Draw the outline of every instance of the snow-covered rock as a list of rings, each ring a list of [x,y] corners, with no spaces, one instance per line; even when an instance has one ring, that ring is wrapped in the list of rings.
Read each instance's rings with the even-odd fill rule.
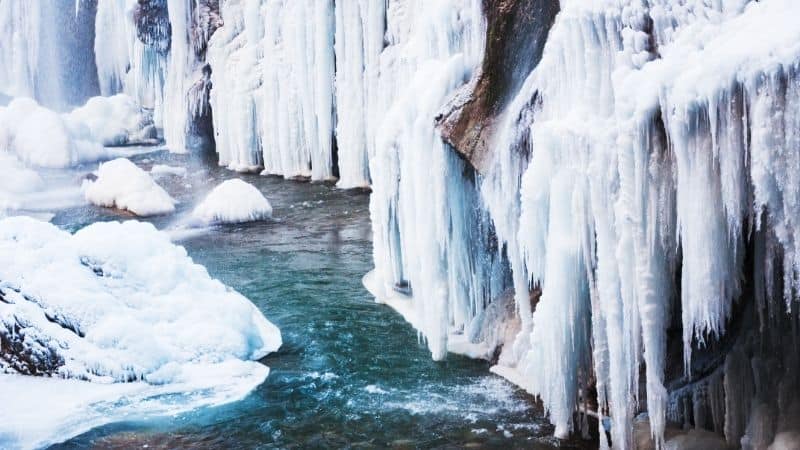
[[[96,181],[86,180],[83,185],[86,200],[96,205],[127,210],[139,216],[145,216],[172,213],[175,209],[175,200],[151,178],[149,174],[126,158],[119,158],[114,160],[100,164]]]
[[[0,364],[12,371],[24,374],[49,374],[101,382],[119,382],[142,380],[154,384],[171,383],[185,378],[195,366],[261,358],[281,345],[280,332],[246,298],[210,277],[205,268],[192,262],[183,248],[172,244],[167,236],[148,224],[134,221],[95,223],[71,235],[50,224],[22,217],[0,220],[0,336],[4,341]]]
[[[192,214],[192,219],[205,224],[214,223],[239,223],[266,219],[272,217],[272,208],[269,202],[257,188],[239,179],[231,179],[225,181],[212,190],[200,205],[196,207]]]
[[[157,142],[157,133],[150,115],[141,109],[132,98],[126,95],[117,95],[113,97],[93,97],[83,106],[65,114],[61,114],[41,106],[34,100],[27,98],[17,98],[12,100],[7,107],[0,107],[0,150],[14,154],[27,165],[46,168],[65,168],[112,157],[113,153],[103,146],[139,144],[152,144]]]
[[[50,168],[63,168],[86,162],[95,161],[107,157],[108,153],[100,144],[80,131],[76,123],[68,120],[63,116],[39,105],[36,101],[25,97],[12,100],[7,107],[0,107],[0,151],[14,153],[24,162],[29,165]]]
[[[34,446],[51,437],[59,437],[124,416],[130,417],[146,411],[166,415],[178,409],[240,398],[267,377],[268,368],[254,361],[281,347],[280,331],[246,298],[209,276],[205,268],[193,262],[184,249],[171,243],[167,235],[156,230],[152,225],[135,221],[95,223],[72,235],[49,224],[20,216],[0,221],[0,372],[46,375],[92,381],[87,383],[65,380],[26,381],[32,378],[0,374],[0,391],[6,400],[20,383],[26,383],[25,395],[35,396],[40,388],[59,393],[41,398],[37,408],[25,408],[24,404],[0,410],[0,447]],[[26,411],[35,409],[37,420],[27,420]],[[186,402],[175,402],[175,395],[187,395]]]
[[[157,143],[157,131],[153,123],[152,115],[144,111],[133,98],[125,94],[120,94],[109,97],[94,97],[88,100],[84,106],[77,108],[68,114],[70,120],[86,126],[89,138],[106,146],[113,146]]]

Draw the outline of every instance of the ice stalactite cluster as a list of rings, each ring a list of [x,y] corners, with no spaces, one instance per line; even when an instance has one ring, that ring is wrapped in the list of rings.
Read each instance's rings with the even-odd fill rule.
[[[208,40],[218,26],[218,14],[207,0],[158,0],[143,2],[132,0],[111,0],[99,3],[96,18],[97,37],[94,42],[101,92],[105,95],[123,92],[137,99],[141,105],[154,110],[155,120],[162,129],[169,148],[176,152],[184,152],[193,144],[186,139],[193,133],[193,123],[208,112],[208,88],[203,84],[207,77],[204,61]]]
[[[661,445],[668,418],[720,431],[732,445],[743,445],[757,434],[769,444],[780,426],[765,426],[757,433],[758,424],[788,414],[798,391],[789,390],[797,355],[769,356],[769,350],[787,349],[786,339],[766,338],[760,332],[780,323],[789,335],[796,319],[797,253],[795,245],[800,142],[799,101],[800,30],[790,22],[800,11],[794,2],[774,0],[761,2],[620,2],[565,2],[547,41],[543,58],[508,111],[496,143],[494,164],[482,181],[481,192],[511,264],[523,327],[513,346],[507,346],[495,370],[540,396],[560,436],[575,430],[574,414],[594,382],[600,411],[611,417],[614,448],[633,448],[632,420],[637,411],[647,409],[653,439]],[[667,386],[668,335],[677,330],[682,339],[679,382],[695,383],[689,408],[677,408],[672,384]],[[698,374],[708,348],[719,348],[726,343],[737,350],[729,354],[716,384]],[[754,406],[769,397],[763,393],[751,400],[742,385],[764,390],[772,383],[793,394],[781,405]],[[760,322],[730,330],[740,308],[757,298]],[[543,292],[532,314],[526,318],[527,290],[534,286]],[[530,160],[521,178],[519,160]]]
[[[49,107],[62,109],[82,103],[98,91],[96,70],[93,63],[91,47],[94,39],[93,12],[86,10],[76,12],[69,6],[62,8],[37,2],[3,1],[0,5],[0,25],[7,35],[0,43],[0,93],[12,97],[30,97]]]
[[[474,174],[441,139],[434,127],[435,119],[450,93],[469,79],[482,54],[483,28],[480,1],[455,1],[443,2],[390,2],[387,15],[389,47],[382,52],[380,63],[380,87],[390,105],[376,133],[376,150],[370,162],[373,190],[370,207],[374,233],[374,259],[376,267],[370,284],[375,295],[400,311],[425,337],[435,359],[445,358],[449,343],[460,343],[450,348],[473,354],[463,343],[481,344],[464,338],[472,322],[483,310],[488,300],[499,294],[504,284],[501,258],[489,251],[489,226],[479,206]],[[393,291],[410,290],[413,295],[406,297]]]
[[[385,91],[380,87],[379,74],[381,53],[384,47],[386,12],[385,2],[364,1],[340,2],[293,2],[282,0],[232,0],[221,4],[221,14],[224,25],[210,41],[208,59],[212,69],[211,105],[214,112],[214,126],[220,163],[235,170],[248,171],[263,169],[264,173],[324,180],[338,178],[338,186],[342,188],[369,187],[369,155],[375,152],[375,134],[387,105]]]
[[[151,2],[145,5],[133,0],[111,0],[98,3],[95,23],[96,33],[94,48],[101,93],[105,96],[123,92],[135,98],[143,106],[157,111],[160,125],[161,110],[171,30],[169,24],[168,17],[165,13],[166,2]]]
[[[186,152],[186,134],[189,117],[187,94],[190,84],[193,55],[190,51],[189,28],[194,0],[167,0],[167,7],[171,30],[170,50],[167,63],[166,78],[164,87],[163,122],[164,137],[172,152]]]
[[[221,5],[221,14],[224,25],[209,42],[208,59],[212,68],[211,103],[220,164],[242,171],[262,169],[265,173],[324,180],[334,177],[334,29],[335,19],[333,1],[308,2],[243,0],[226,2]]]
[[[375,152],[375,134],[383,114],[385,91],[381,90],[379,82],[381,53],[384,48],[384,40],[386,16],[386,2],[359,0],[351,2],[337,2],[335,8],[335,53],[337,64],[335,77],[336,109],[336,135],[338,146],[339,187],[349,188],[369,185],[369,156]]]

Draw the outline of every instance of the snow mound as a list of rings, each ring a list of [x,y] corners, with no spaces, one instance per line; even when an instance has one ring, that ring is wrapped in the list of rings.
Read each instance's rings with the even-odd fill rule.
[[[14,154],[27,165],[48,168],[65,168],[109,158],[114,154],[103,146],[152,144],[157,142],[157,134],[151,115],[139,107],[134,99],[123,94],[110,97],[96,97],[89,99],[85,105],[66,114],[61,114],[41,106],[34,100],[27,98],[15,98],[5,107],[0,107],[0,150]]]
[[[192,220],[204,223],[237,223],[267,219],[272,216],[272,208],[269,202],[257,188],[239,179],[231,179],[225,181],[215,188],[192,213]]]
[[[172,213],[175,209],[175,200],[151,178],[149,174],[127,159],[119,158],[114,160],[100,164],[96,181],[84,181],[83,188],[86,200],[99,206],[114,207],[127,210],[139,216],[145,216]]]
[[[151,384],[163,384],[184,380],[195,367],[235,360],[258,359],[281,346],[280,332],[246,298],[210,277],[205,268],[193,262],[184,249],[171,243],[167,235],[158,231],[150,224],[135,221],[94,223],[72,235],[50,224],[23,217],[0,219],[0,335],[16,345],[4,346],[7,350],[0,354],[0,363],[15,372],[26,374],[49,374],[101,382],[145,381]]]
[[[72,235],[52,225],[22,216],[0,220],[0,341],[0,372],[43,375],[92,381],[88,383],[66,380],[41,379],[0,374],[0,391],[4,399],[21,383],[59,392],[54,396],[42,394],[41,402],[26,401],[0,412],[0,448],[39,446],[70,433],[79,433],[93,426],[146,413],[168,414],[194,407],[239,399],[265,379],[269,369],[254,360],[280,348],[281,333],[248,299],[209,276],[205,268],[193,262],[184,249],[171,243],[167,235],[156,230],[152,225],[135,221],[95,223]],[[25,389],[26,395],[37,396],[38,389]],[[26,411],[36,415],[37,420],[25,420]]]
[[[115,146],[139,144],[152,144],[157,142],[157,132],[150,114],[143,110],[133,98],[123,93],[109,97],[94,97],[88,100],[85,105],[74,110],[68,114],[69,119],[86,127],[88,138],[107,146]]]
[[[97,142],[80,131],[78,125],[59,114],[41,106],[34,100],[25,97],[12,100],[7,107],[0,107],[0,150],[16,154],[20,160],[29,165],[48,168],[65,168],[86,162],[95,161],[107,157],[107,151]]]

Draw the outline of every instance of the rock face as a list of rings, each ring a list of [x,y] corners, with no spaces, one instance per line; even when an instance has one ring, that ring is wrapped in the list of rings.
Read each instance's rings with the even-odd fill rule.
[[[539,62],[548,33],[560,6],[556,0],[483,0],[483,6],[486,16],[486,49],[481,67],[472,80],[456,92],[437,119],[437,126],[445,140],[479,172],[483,172],[488,161],[490,140],[496,118],[518,91],[527,76]]]

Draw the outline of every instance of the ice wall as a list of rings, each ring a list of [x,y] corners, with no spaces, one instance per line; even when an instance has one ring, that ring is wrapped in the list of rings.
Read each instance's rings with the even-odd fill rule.
[[[211,39],[208,59],[213,70],[211,100],[220,164],[235,170],[263,169],[265,173],[324,180],[333,178],[334,106],[334,6],[332,1],[303,2],[243,0],[223,3],[221,13],[225,26]]]
[[[375,131],[379,126],[386,96],[380,89],[380,55],[383,50],[386,19],[386,2],[359,0],[351,2],[337,2],[335,10],[335,53],[337,65],[335,90],[336,94],[336,134],[338,146],[338,162],[340,178],[336,186],[344,188],[369,186],[369,155],[375,151]]]
[[[513,346],[506,347],[496,370],[541,397],[560,436],[578,427],[573,415],[595,379],[600,412],[611,417],[614,448],[633,448],[632,415],[645,408],[656,445],[662,445],[667,417],[707,428],[698,412],[708,407],[730,444],[744,445],[760,417],[737,384],[787,384],[792,365],[789,358],[764,356],[764,348],[785,348],[755,332],[737,330],[741,337],[729,345],[742,349],[745,364],[728,363],[720,370],[728,388],[722,401],[706,383],[692,393],[695,412],[677,411],[665,384],[668,330],[682,332],[684,383],[697,381],[693,353],[724,338],[737,306],[761,297],[763,308],[772,312],[750,331],[797,320],[793,305],[797,279],[793,200],[797,195],[797,101],[800,34],[789,18],[799,12],[795,3],[778,0],[759,2],[733,1],[713,2],[563,2],[540,63],[509,110],[496,142],[495,160],[480,189],[512,263],[518,302],[528,295],[518,290],[540,286],[543,295],[528,319],[521,307],[523,329]],[[520,179],[519,154],[529,155],[530,161]],[[757,362],[775,365],[769,370],[756,370]],[[519,127],[525,113],[533,117],[530,124]],[[744,290],[744,284],[760,286],[760,291]],[[640,384],[646,386],[644,398],[639,398]],[[768,445],[775,429],[765,432]],[[755,252],[747,246],[769,249]]]
[[[481,58],[483,48],[484,28],[480,2],[469,1],[421,2],[390,2],[387,14],[389,46],[381,53],[379,86],[388,109],[376,131],[376,150],[370,161],[373,189],[370,206],[373,229],[375,271],[370,278],[370,288],[379,300],[388,303],[402,313],[420,332],[427,341],[434,359],[443,359],[449,350],[477,357],[492,358],[495,348],[504,342],[504,332],[486,333],[486,329],[505,327],[500,307],[488,310],[488,305],[503,294],[509,284],[505,257],[495,250],[494,230],[482,209],[476,185],[476,174],[440,137],[434,127],[435,119],[453,91],[470,79]]]
[[[351,2],[294,2],[282,0],[232,0],[221,4],[221,14],[225,25],[211,41],[208,57],[212,70],[212,110],[222,112],[214,116],[215,134],[221,164],[236,170],[252,171],[263,168],[264,173],[321,180],[338,179],[338,186],[344,188],[369,187],[368,155],[374,151],[374,134],[383,113],[380,107],[384,97],[378,87],[379,56],[384,46],[385,22],[385,2],[358,0]]]

